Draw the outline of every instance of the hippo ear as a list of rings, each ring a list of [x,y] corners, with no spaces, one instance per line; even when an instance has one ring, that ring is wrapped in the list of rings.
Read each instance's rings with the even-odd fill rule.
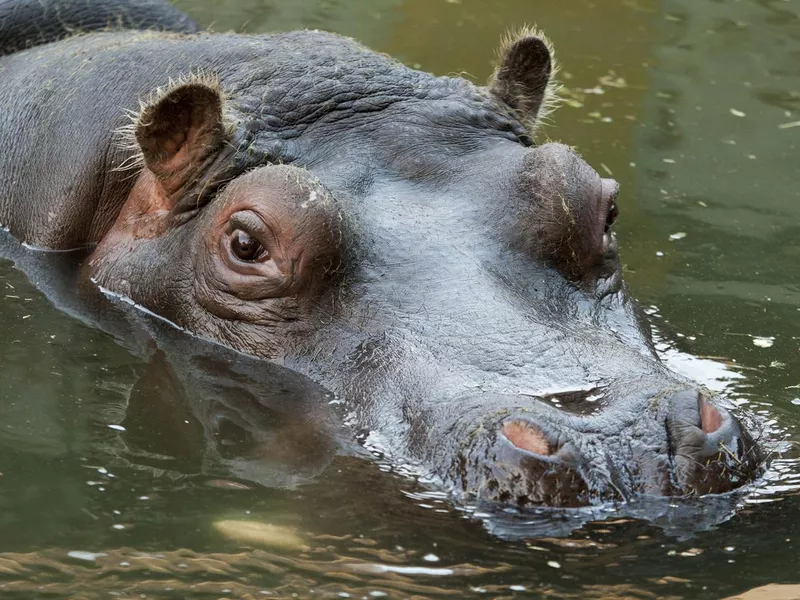
[[[533,30],[525,29],[520,33],[507,39],[501,47],[499,62],[490,81],[490,88],[493,94],[517,112],[525,124],[531,127],[547,112],[548,101],[552,99],[552,89],[551,76],[554,71],[552,50],[549,42],[544,36]]]
[[[145,166],[157,176],[168,193],[176,190],[190,181],[202,167],[205,159],[221,146],[225,138],[225,130],[222,117],[222,98],[218,83],[206,77],[196,77],[172,85],[143,106],[134,124],[135,139]]]

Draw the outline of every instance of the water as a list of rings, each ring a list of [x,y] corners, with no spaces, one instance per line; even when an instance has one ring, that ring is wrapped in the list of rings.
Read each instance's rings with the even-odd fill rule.
[[[488,519],[478,506],[466,511],[373,463],[357,457],[327,413],[324,392],[297,383],[314,402],[298,407],[270,390],[270,376],[174,334],[163,334],[159,342],[170,356],[206,356],[199,367],[175,366],[153,358],[148,336],[118,329],[113,314],[67,316],[69,297],[58,310],[8,261],[0,261],[0,592],[2,598],[121,598],[400,597],[720,598],[770,583],[800,584],[800,500],[796,444],[800,422],[800,211],[797,158],[800,136],[800,4],[795,0],[609,0],[533,3],[528,0],[337,0],[326,1],[232,0],[226,3],[184,0],[178,4],[216,30],[264,31],[308,27],[332,29],[437,74],[463,73],[481,82],[489,75],[495,45],[507,28],[534,21],[553,38],[563,70],[566,102],[539,136],[573,143],[591,163],[623,184],[619,233],[627,279],[658,327],[661,351],[673,367],[707,383],[744,408],[776,452],[767,479],[745,497],[711,500],[688,516],[667,504],[660,524],[609,513],[556,525],[548,515],[549,537],[535,537],[537,515]],[[254,424],[255,438],[242,435],[242,424],[266,414],[268,423]],[[208,423],[223,417],[232,423],[210,440]],[[34,265],[28,265],[41,287],[69,286],[69,282],[46,281]],[[271,460],[242,460],[248,449]],[[46,261],[63,261],[68,274],[70,256],[49,256]],[[238,521],[260,522],[261,529],[244,528]],[[143,318],[144,328],[161,327]]]

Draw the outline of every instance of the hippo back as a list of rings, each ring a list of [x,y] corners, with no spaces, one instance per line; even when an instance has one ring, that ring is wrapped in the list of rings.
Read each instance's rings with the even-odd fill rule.
[[[100,30],[119,29],[153,29],[176,32],[191,33],[198,31],[198,26],[184,13],[164,0],[85,0],[78,2],[71,0],[0,0],[0,56],[34,46],[59,40],[80,33]]]

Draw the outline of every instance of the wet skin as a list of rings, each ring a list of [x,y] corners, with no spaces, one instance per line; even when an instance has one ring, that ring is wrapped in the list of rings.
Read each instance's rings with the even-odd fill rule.
[[[624,284],[613,228],[620,200],[616,183],[602,178],[569,147],[558,144],[533,145],[532,134],[549,91],[550,52],[539,36],[526,32],[504,47],[493,83],[484,89],[457,78],[439,78],[407,68],[341,37],[315,31],[261,36],[121,32],[90,34],[1,58],[0,219],[18,240],[42,248],[92,247],[80,277],[131,300],[192,333],[305,374],[337,395],[347,419],[369,446],[398,461],[415,464],[456,496],[507,503],[576,506],[643,494],[674,495],[726,492],[754,478],[760,461],[756,446],[727,411],[716,406],[709,392],[663,367],[654,352],[647,325]]]

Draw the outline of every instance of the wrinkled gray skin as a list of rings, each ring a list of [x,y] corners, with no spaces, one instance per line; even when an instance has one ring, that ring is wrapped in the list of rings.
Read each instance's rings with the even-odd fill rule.
[[[316,31],[264,36],[120,32],[90,34],[0,58],[0,219],[18,240],[43,248],[93,247],[82,275],[199,335],[306,374],[338,395],[349,421],[369,448],[432,476],[456,496],[514,504],[583,505],[640,494],[675,495],[728,491],[753,478],[760,462],[756,446],[726,410],[712,407],[708,391],[666,369],[654,354],[647,326],[624,284],[613,233],[615,182],[601,179],[574,151],[560,144],[532,145],[529,128],[537,119],[551,69],[546,45],[530,34],[504,49],[493,86],[481,89],[459,78],[439,78],[415,71],[338,36]],[[138,111],[145,103],[124,144],[109,133],[129,123],[121,108]],[[257,239],[259,251],[254,261],[239,261],[242,243]],[[144,168],[128,169],[136,153],[142,153]],[[171,79],[184,81],[155,93]]]
[[[0,0],[0,56],[40,44],[65,38],[78,33],[117,28],[146,30],[151,29],[190,33],[198,32],[198,27],[181,11],[160,0],[105,0],[101,3],[94,0],[58,2],[47,0]]]

